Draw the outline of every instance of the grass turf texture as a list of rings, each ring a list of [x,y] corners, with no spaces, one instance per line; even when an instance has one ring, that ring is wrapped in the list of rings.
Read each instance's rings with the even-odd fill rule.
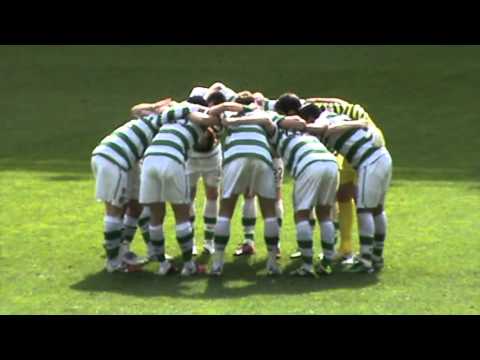
[[[223,46],[93,47],[2,46],[0,50],[2,129],[0,133],[0,198],[2,202],[0,241],[0,314],[384,314],[478,314],[480,310],[479,230],[480,190],[475,155],[479,145],[477,118],[477,90],[480,77],[480,47],[361,46],[243,47]],[[234,259],[230,256],[242,235],[238,210],[234,221],[224,279],[161,277],[152,275],[157,266],[149,265],[144,273],[107,275],[102,269],[102,206],[93,200],[93,181],[90,171],[89,154],[101,138],[129,119],[128,110],[132,104],[168,96],[184,98],[192,86],[211,83],[220,79],[235,89],[260,90],[272,98],[290,89],[304,96],[335,96],[363,104],[384,130],[394,161],[394,178],[388,201],[390,231],[386,246],[386,269],[377,276],[346,274],[318,279],[267,278],[264,269],[266,255],[260,220],[257,230],[258,255],[251,259]],[[294,226],[291,214],[291,182],[288,178],[284,187],[286,216],[282,239],[283,265],[288,271],[298,264],[286,258],[296,247]],[[172,220],[169,215],[166,228],[168,252],[179,257]],[[133,246],[140,254],[146,251],[138,233]],[[319,233],[316,229],[315,248],[319,250]],[[199,222],[196,234],[203,234]],[[203,200],[196,203],[200,211]]]

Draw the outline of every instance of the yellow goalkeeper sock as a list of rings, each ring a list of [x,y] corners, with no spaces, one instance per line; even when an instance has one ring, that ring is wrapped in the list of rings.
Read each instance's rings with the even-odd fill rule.
[[[341,241],[339,251],[345,254],[353,253],[352,240],[353,223],[353,219],[355,208],[354,202],[355,201],[351,200],[348,202],[339,203],[339,213],[340,235]]]

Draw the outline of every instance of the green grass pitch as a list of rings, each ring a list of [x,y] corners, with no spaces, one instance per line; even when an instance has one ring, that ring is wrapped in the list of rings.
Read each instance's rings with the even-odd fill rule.
[[[0,103],[2,108],[0,139],[0,195],[2,211],[0,218],[0,314],[478,314],[480,310],[480,194],[478,158],[479,139],[478,88],[480,81],[480,47],[439,46],[31,46],[1,46],[0,51]],[[153,273],[155,266],[149,265],[144,273],[107,275],[103,270],[102,227],[103,207],[93,199],[94,184],[90,169],[90,152],[102,137],[128,119],[131,104],[169,96],[182,99],[193,86],[212,83],[219,79],[235,89],[260,90],[273,98],[288,90],[303,96],[324,96],[339,97],[364,105],[384,131],[394,162],[394,177],[387,205],[390,228],[385,250],[386,269],[377,276],[346,274],[317,279],[267,278],[264,268],[266,255],[261,224],[257,226],[258,254],[252,259],[234,259],[231,255],[242,234],[238,212],[235,218],[224,277],[212,280],[206,276],[184,279],[179,277],[157,278]],[[286,215],[282,237],[283,267],[290,270],[295,264],[286,256],[296,248],[291,206],[291,181],[287,179],[284,189]],[[179,256],[170,210],[166,230],[168,253]],[[146,253],[143,242],[138,234],[133,247],[140,253]],[[317,254],[320,242],[317,228],[315,242]],[[199,222],[196,234],[203,233]]]

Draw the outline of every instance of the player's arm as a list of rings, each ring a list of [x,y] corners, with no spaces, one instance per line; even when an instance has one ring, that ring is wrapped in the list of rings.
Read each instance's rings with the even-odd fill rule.
[[[232,102],[225,102],[227,103],[220,104],[209,108],[208,113],[215,116],[219,116],[221,114],[226,111],[231,112],[241,112],[247,110],[252,110],[251,108],[245,105],[240,104]]]
[[[341,99],[335,98],[327,98],[315,97],[313,98],[309,98],[308,97],[307,102],[320,103],[339,103],[343,105],[347,105],[350,104],[346,101]]]
[[[307,124],[305,128],[306,132],[312,135],[320,137],[323,137],[326,132],[328,129],[328,123],[324,122],[322,123],[313,123]]]
[[[301,131],[305,131],[306,127],[306,121],[299,116],[295,115],[293,116],[286,116],[282,117],[276,121],[277,126],[280,128],[288,130]]]
[[[210,127],[211,126],[217,126],[221,124],[220,118],[217,116],[213,116],[209,114],[202,112],[195,111],[195,112],[190,113],[187,117],[188,120],[197,125]]]
[[[167,98],[159,101],[155,103],[144,103],[136,105],[135,106],[131,108],[131,115],[135,117],[139,117],[146,116],[153,114],[159,114],[163,108],[171,103],[172,99],[171,98]]]
[[[222,125],[226,127],[242,125],[258,125],[262,126],[266,130],[268,135],[271,136],[275,133],[275,125],[272,120],[267,114],[263,115],[264,114],[260,114],[255,116],[241,117],[226,117],[222,119]]]
[[[364,129],[368,128],[369,124],[369,122],[365,120],[358,120],[354,121],[339,121],[332,124],[328,125],[328,129],[326,131],[326,135],[329,136],[344,132],[348,130],[364,128]]]

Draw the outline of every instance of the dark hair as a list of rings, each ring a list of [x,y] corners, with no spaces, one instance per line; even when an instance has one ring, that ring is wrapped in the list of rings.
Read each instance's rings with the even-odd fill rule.
[[[316,119],[320,116],[321,112],[320,108],[315,104],[313,103],[307,103],[299,109],[299,115],[305,120],[309,120],[307,119],[314,117],[312,118]]]
[[[203,106],[208,107],[208,104],[206,100],[201,96],[193,96],[187,99],[188,104],[189,103]]]
[[[291,93],[288,93],[283,95],[277,100],[274,109],[277,113],[284,115],[297,114],[301,106],[301,104],[300,100],[297,95]]]
[[[251,95],[245,94],[244,95],[238,96],[235,101],[236,103],[244,105],[249,105],[255,102],[255,98]]]
[[[223,103],[227,101],[226,97],[225,96],[222,92],[218,91],[215,91],[209,95],[206,101],[209,105],[213,104],[214,105],[218,105]]]
[[[207,135],[207,142],[204,146],[200,146],[198,143],[193,146],[193,149],[198,152],[207,152],[211,151],[217,142],[217,138],[216,133],[213,128],[207,127],[209,128],[204,129],[204,133],[208,134]]]

